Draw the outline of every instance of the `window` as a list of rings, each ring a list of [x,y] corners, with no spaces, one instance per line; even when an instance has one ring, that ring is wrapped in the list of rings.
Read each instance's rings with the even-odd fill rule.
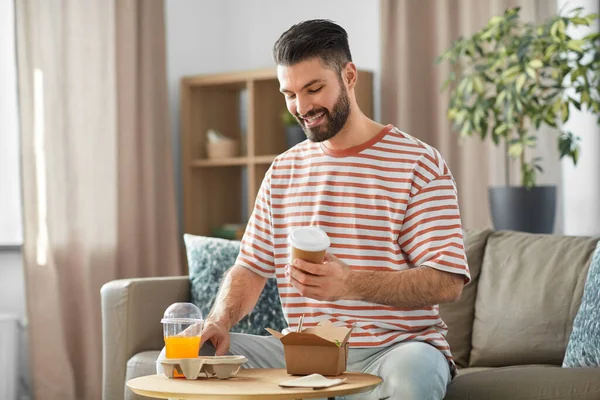
[[[22,242],[22,231],[19,158],[19,129],[18,122],[17,89],[16,54],[15,41],[14,1],[0,1],[0,151],[0,247],[9,246],[20,246]]]

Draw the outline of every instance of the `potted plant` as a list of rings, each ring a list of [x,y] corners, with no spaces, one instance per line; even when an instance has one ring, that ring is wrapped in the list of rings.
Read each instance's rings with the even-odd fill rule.
[[[307,138],[302,128],[298,123],[297,119],[285,108],[281,113],[281,118],[285,128],[285,131],[288,148],[290,148],[299,143],[307,139]]]
[[[448,118],[453,122],[453,128],[461,137],[478,136],[483,140],[490,137],[496,145],[504,144],[507,158],[518,159],[520,166],[521,186],[509,187],[508,161],[506,169],[506,187],[489,187],[490,207],[495,228],[544,233],[551,233],[554,225],[556,197],[556,186],[536,186],[537,173],[542,172],[541,159],[528,154],[536,146],[540,125],[546,125],[556,128],[560,158],[567,156],[577,163],[579,152],[579,137],[560,126],[569,119],[571,107],[600,114],[600,33],[593,33],[577,40],[567,33],[571,27],[590,26],[599,15],[583,15],[581,7],[564,16],[559,15],[541,24],[526,23],[519,19],[519,8],[510,8],[501,16],[494,16],[484,28],[470,37],[460,38],[453,43],[450,49],[438,58],[438,62],[448,62],[451,66],[449,76],[442,86],[443,91],[449,87],[450,95]]]

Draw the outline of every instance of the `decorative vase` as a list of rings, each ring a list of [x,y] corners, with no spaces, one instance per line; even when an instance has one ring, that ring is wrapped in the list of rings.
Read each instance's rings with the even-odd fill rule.
[[[497,230],[510,230],[534,233],[553,234],[556,209],[556,186],[537,186],[529,189],[522,187],[490,187],[488,190],[490,207],[494,228]]]

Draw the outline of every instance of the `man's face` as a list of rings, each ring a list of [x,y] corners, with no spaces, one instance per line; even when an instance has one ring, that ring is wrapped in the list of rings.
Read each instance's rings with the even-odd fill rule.
[[[310,141],[321,142],[332,138],[342,129],[346,122],[350,113],[350,104],[347,91],[336,71],[327,67],[318,59],[314,58],[291,66],[278,66],[278,77],[280,84],[280,91],[284,94],[288,111],[295,116]]]

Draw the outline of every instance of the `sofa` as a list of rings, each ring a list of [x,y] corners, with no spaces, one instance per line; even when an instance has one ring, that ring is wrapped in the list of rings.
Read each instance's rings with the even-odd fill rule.
[[[575,318],[580,305],[588,269],[598,238],[532,234],[506,231],[474,230],[465,232],[465,243],[472,280],[464,289],[460,301],[440,306],[440,313],[449,327],[448,340],[459,369],[458,375],[449,386],[445,399],[494,400],[600,400],[600,367],[566,368],[561,367]],[[172,303],[190,301],[190,284],[187,276],[179,277],[128,279],[109,282],[101,289],[103,329],[103,400],[141,399],[124,386],[126,381],[135,377],[155,373],[155,361],[163,343],[160,320],[165,309]]]

